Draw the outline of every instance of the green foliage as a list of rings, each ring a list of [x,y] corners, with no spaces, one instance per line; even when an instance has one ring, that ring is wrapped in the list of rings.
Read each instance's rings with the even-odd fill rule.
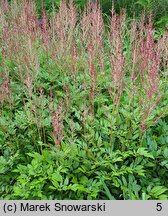
[[[102,33],[101,49],[97,48],[97,40],[99,34],[91,40],[88,36],[83,37],[87,31],[80,31],[77,23],[74,31],[69,32],[68,27],[62,32],[63,37],[59,39],[59,32],[54,32],[55,25],[51,25],[47,34],[48,29],[31,30],[26,26],[26,36],[22,28],[18,29],[17,38],[10,33],[15,33],[15,17],[9,25],[9,29],[0,32],[1,35],[8,30],[8,37],[4,37],[4,41],[0,39],[2,47],[0,54],[0,71],[4,72],[0,78],[0,97],[9,96],[0,102],[0,199],[68,199],[137,200],[168,199],[168,177],[167,173],[168,165],[168,104],[167,67],[166,62],[159,70],[160,75],[158,80],[160,91],[149,100],[146,95],[142,80],[146,80],[145,71],[143,76],[137,65],[133,65],[130,35],[131,30],[127,20],[122,27],[123,40],[117,48],[124,47],[117,57],[121,60],[124,56],[125,64],[122,91],[120,96],[120,89],[116,87],[110,74],[114,67],[111,63],[115,54],[116,54],[108,39],[109,34]],[[142,10],[145,6],[148,11],[154,6],[151,1],[128,1],[114,1],[114,6],[118,9],[127,6],[130,17],[136,6]],[[44,1],[43,6],[50,13],[52,3],[58,8],[58,1]],[[109,13],[112,4],[108,1],[101,1],[102,8],[105,13]],[[156,13],[157,20],[156,25],[161,25],[167,22],[167,16],[159,17]],[[137,77],[133,85],[130,74],[136,68],[141,77]],[[156,46],[158,40],[162,34],[157,32],[154,36]],[[42,5],[37,0],[37,8],[40,17]],[[83,8],[85,1],[76,1],[77,6]],[[62,26],[71,25],[63,16]],[[141,61],[141,53],[138,53],[138,61]],[[137,34],[133,39],[138,44],[137,38]],[[120,40],[114,40],[113,46]],[[142,119],[145,123],[145,127],[142,127]],[[147,39],[142,37],[141,43]],[[12,50],[19,55],[14,56]],[[92,55],[96,49],[94,59]],[[50,44],[48,49],[47,38]],[[165,59],[164,52],[161,58]],[[90,48],[92,53],[87,53]],[[93,71],[89,71],[91,65]],[[164,42],[162,46],[166,49]],[[114,66],[120,67],[120,64]]]
[[[167,188],[161,185],[167,180],[166,175],[157,173],[161,167],[158,163],[156,158],[154,159],[152,155],[143,148],[139,148],[137,151],[131,150],[124,152],[119,151],[111,152],[104,148],[92,148],[92,154],[90,150],[87,154],[86,151],[74,143],[72,146],[64,146],[60,149],[54,152],[46,149],[40,154],[36,152],[27,154],[27,162],[23,162],[17,153],[6,162],[5,156],[1,158],[1,182],[2,185],[0,195],[2,199],[130,199],[134,200],[141,199],[167,199]],[[156,163],[158,167],[158,171],[155,171]],[[19,164],[15,164],[19,160]],[[12,185],[9,184],[10,181]]]

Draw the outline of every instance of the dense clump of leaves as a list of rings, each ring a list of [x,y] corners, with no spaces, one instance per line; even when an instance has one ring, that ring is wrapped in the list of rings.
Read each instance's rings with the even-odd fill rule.
[[[148,152],[145,148],[140,148],[137,150],[131,150],[124,152],[118,150],[113,153],[106,149],[100,146],[99,149],[93,147],[90,151],[86,151],[79,146],[72,145],[74,146],[64,146],[62,150],[58,150],[55,152],[48,150],[43,150],[41,154],[37,153],[28,153],[25,161],[19,157],[19,153],[9,159],[2,157],[0,161],[1,165],[1,199],[130,199],[134,200],[159,199],[167,199],[166,174],[166,165],[167,151],[166,147],[163,151],[157,152],[158,156],[154,157],[152,153]],[[157,160],[165,157],[165,161]],[[9,186],[11,182],[14,186]]]

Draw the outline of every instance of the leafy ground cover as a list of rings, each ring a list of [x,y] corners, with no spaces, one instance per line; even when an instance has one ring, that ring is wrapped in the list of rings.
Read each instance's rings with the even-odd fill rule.
[[[0,199],[118,199],[133,200],[168,199],[168,91],[168,31],[160,33],[152,27],[152,14],[147,17],[144,12],[140,20],[128,20],[126,11],[122,10],[118,16],[112,7],[112,16],[108,25],[104,23],[99,5],[88,5],[83,12],[77,12],[71,0],[67,6],[65,1],[61,2],[59,10],[53,11],[49,18],[43,9],[41,21],[38,18],[34,1],[13,1],[9,4],[5,0],[0,7],[0,131]]]

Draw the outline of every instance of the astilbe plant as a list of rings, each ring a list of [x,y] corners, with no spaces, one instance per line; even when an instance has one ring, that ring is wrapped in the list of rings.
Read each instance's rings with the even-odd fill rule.
[[[112,7],[110,25],[106,27],[103,21],[101,8],[99,3],[91,4],[90,0],[82,13],[77,11],[72,0],[67,4],[66,0],[61,1],[59,10],[53,9],[52,15],[43,10],[40,20],[36,11],[34,0],[13,1],[2,0],[0,4],[0,155],[0,165],[0,197],[4,199],[102,199],[151,199],[167,199],[166,177],[167,141],[168,87],[167,83],[168,73],[167,63],[168,53],[168,32],[166,32],[158,39],[152,26],[151,15],[147,20],[144,13],[140,20],[127,21],[125,9],[118,16]]]
[[[0,100],[2,105],[4,102],[10,103],[12,100],[12,93],[10,88],[10,84],[9,81],[8,81],[6,76],[4,76],[2,83],[1,85],[0,83]],[[0,74],[1,76],[1,72]]]
[[[83,14],[82,15],[80,23],[82,32],[81,33],[81,41],[85,50],[82,51],[87,53],[87,68],[90,78],[90,83],[88,87],[89,88],[89,97],[91,102],[90,111],[92,115],[92,122],[94,119],[94,103],[96,91],[97,83],[98,70],[102,73],[104,69],[104,58],[103,60],[104,53],[103,42],[104,26],[101,9],[99,4],[91,4],[89,1]],[[84,86],[86,86],[87,88],[87,84],[85,80],[84,79]]]
[[[74,4],[72,0],[67,5],[65,0],[60,2],[60,7],[58,11],[53,11],[52,17],[48,17],[46,12],[43,9],[40,27],[34,1],[23,1],[20,3],[16,1],[9,4],[4,0],[5,4],[1,6],[4,10],[0,9],[1,19],[0,35],[1,37],[0,44],[2,48],[1,69],[4,80],[1,84],[1,91],[5,91],[8,97],[10,97],[9,86],[11,81],[13,85],[20,86],[21,105],[25,106],[28,102],[32,105],[29,110],[33,113],[33,107],[40,107],[43,112],[47,109],[47,105],[39,104],[36,99],[40,98],[38,89],[43,87],[43,97],[42,101],[48,101],[52,92],[52,102],[58,104],[64,104],[50,113],[53,129],[52,134],[55,145],[59,146],[63,137],[64,119],[67,118],[79,128],[83,126],[83,132],[86,136],[90,134],[90,127],[96,131],[95,123],[99,124],[98,114],[101,110],[103,118],[108,118],[112,119],[120,115],[120,112],[127,107],[130,113],[137,121],[142,131],[146,131],[150,118],[154,124],[160,116],[155,114],[155,110],[164,95],[164,91],[166,84],[165,80],[163,88],[161,81],[161,73],[167,76],[166,68],[168,51],[167,44],[167,32],[156,42],[154,38],[154,30],[152,26],[151,16],[147,22],[144,13],[140,22],[133,21],[130,26],[126,22],[126,13],[123,9],[118,16],[112,7],[110,28],[106,33],[101,11],[100,4],[91,4],[89,1],[83,13],[77,13]],[[43,117],[36,112],[36,122],[42,122]],[[139,109],[140,118],[135,116],[133,109]],[[52,128],[47,125],[44,133],[47,133]],[[115,121],[110,120],[110,125],[106,126],[112,128]],[[118,111],[111,113],[111,109]],[[164,70],[160,69],[161,63]],[[91,117],[91,122],[87,121]],[[110,132],[106,132],[108,137]],[[121,121],[116,123],[120,125]]]
[[[60,144],[62,139],[63,133],[63,114],[62,107],[57,107],[54,113],[53,112],[52,120],[52,124],[51,124],[53,128],[53,132],[51,133],[55,144],[58,147]]]
[[[123,55],[123,41],[124,33],[125,21],[125,17],[126,15],[124,10],[120,16],[117,16],[117,15],[113,8],[112,10],[111,27],[109,38],[109,43],[111,48],[110,53],[110,60],[112,68],[111,73],[111,75],[112,85],[113,83],[112,90],[110,86],[109,87],[110,94],[113,95],[113,101],[114,105],[118,107],[120,102],[120,98],[123,91],[123,82],[125,75],[125,71],[124,66],[125,58]]]
[[[53,54],[55,56],[59,55],[59,57],[62,57],[63,55],[67,56],[71,52],[73,43],[73,38],[74,31],[76,24],[77,20],[76,13],[73,3],[73,1],[71,0],[68,7],[65,0],[63,1],[61,1],[60,5],[59,12],[55,13],[55,14],[51,19],[51,30],[52,36],[51,34],[53,46],[55,51]]]
[[[158,46],[158,43],[154,42],[154,30],[152,27],[152,23],[151,19],[152,17],[152,13],[149,18],[148,23],[147,25],[144,24],[144,20],[142,18],[141,23],[141,31],[139,37],[139,42],[138,53],[134,56],[139,60],[137,68],[139,70],[140,82],[141,87],[143,91],[142,98],[141,103],[142,111],[141,109],[142,114],[141,129],[144,130],[146,129],[146,121],[147,123],[149,117],[152,115],[155,108],[161,99],[163,95],[162,95],[160,79],[160,67],[161,55],[161,51]]]
[[[165,56],[163,50],[164,45],[163,44],[163,40],[165,41],[165,34],[163,37],[164,39],[160,39],[160,41],[155,41],[154,36],[154,30],[152,26],[152,12],[150,15],[149,19],[145,21],[145,13],[143,13],[140,22],[134,21],[131,23],[130,36],[130,52],[131,56],[130,61],[130,72],[131,78],[129,83],[130,83],[129,91],[130,103],[135,104],[134,102],[138,100],[139,108],[139,112],[141,117],[140,122],[140,127],[143,132],[157,120],[163,116],[163,113],[160,114],[160,116],[154,117],[154,112],[157,105],[162,99],[164,94],[164,89],[165,85],[162,85],[160,81],[161,69],[160,65],[162,57]],[[151,122],[149,123],[149,118]]]

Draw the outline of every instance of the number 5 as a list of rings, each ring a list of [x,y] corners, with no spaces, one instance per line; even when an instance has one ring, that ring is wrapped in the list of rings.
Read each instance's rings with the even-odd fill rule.
[[[162,203],[157,203],[156,211],[157,209],[157,211],[161,211],[162,209]]]

